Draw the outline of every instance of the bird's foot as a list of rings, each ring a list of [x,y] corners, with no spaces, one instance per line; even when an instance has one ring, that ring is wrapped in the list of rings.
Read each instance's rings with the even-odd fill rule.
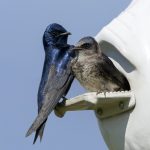
[[[98,90],[96,94],[97,95],[101,93],[104,93],[105,98],[106,98],[106,94],[108,91],[107,90],[103,90],[102,92],[102,90]]]
[[[96,94],[97,95],[103,92],[100,90],[98,90]]]
[[[69,100],[64,96],[62,96],[62,100],[63,104],[66,100]]]

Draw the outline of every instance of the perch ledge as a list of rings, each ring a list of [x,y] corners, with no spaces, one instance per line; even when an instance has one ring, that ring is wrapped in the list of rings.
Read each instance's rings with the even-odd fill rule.
[[[66,112],[68,111],[87,110],[92,110],[96,111],[97,114],[100,119],[104,119],[110,117],[121,114],[122,113],[130,110],[134,108],[136,103],[135,98],[133,92],[129,91],[123,91],[119,92],[108,92],[104,93],[96,94],[96,92],[86,93],[70,99],[62,102],[57,105],[55,109],[55,114],[59,117],[63,117]]]

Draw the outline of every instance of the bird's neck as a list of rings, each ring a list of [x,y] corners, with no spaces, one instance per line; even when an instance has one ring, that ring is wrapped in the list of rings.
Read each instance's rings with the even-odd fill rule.
[[[85,51],[84,50],[82,51],[83,50],[79,51],[78,56],[78,58],[83,58],[93,56],[91,55],[96,54],[98,53],[91,51],[87,51],[89,50]]]
[[[80,51],[77,55],[79,61],[81,61],[86,59],[90,59],[90,57],[97,56],[99,55],[100,56],[103,54],[101,52],[93,51]]]
[[[60,43],[64,44],[68,44],[67,43],[68,36],[63,36],[59,37],[59,38],[56,43],[62,44]]]

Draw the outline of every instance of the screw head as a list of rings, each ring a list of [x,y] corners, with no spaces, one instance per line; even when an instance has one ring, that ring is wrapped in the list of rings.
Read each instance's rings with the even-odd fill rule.
[[[98,108],[97,111],[98,114],[101,115],[103,114],[103,112],[102,108]]]
[[[120,109],[124,109],[124,102],[120,101],[122,102],[119,102],[119,107]]]

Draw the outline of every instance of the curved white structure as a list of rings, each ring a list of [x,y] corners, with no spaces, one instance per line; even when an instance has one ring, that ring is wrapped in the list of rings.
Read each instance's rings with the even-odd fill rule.
[[[128,112],[106,119],[102,120],[98,118],[98,120],[101,131],[106,143],[110,150],[150,150],[150,88],[150,0],[133,0],[127,9],[123,12],[109,24],[102,29],[95,38],[99,43],[104,53],[105,53],[112,59],[114,63],[120,71],[124,73],[130,83],[131,89],[134,94],[136,98],[136,106],[133,111]]]

